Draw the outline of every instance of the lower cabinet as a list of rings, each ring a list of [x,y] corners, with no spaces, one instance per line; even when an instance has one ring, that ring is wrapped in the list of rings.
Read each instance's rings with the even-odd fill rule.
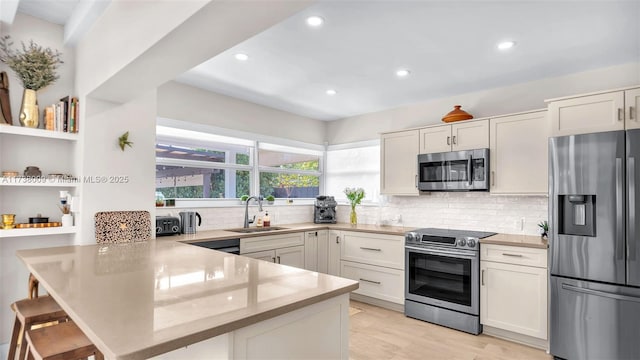
[[[404,304],[404,271],[388,268],[346,261],[341,261],[340,272],[341,276],[347,278],[354,280],[359,281],[359,288],[353,292],[355,293],[399,304]]]
[[[485,327],[485,332],[490,333],[486,326],[546,341],[548,337],[548,307],[547,284],[548,280],[546,254],[547,250],[488,244],[481,244],[481,251],[480,275],[481,287],[480,294],[481,322]],[[516,339],[528,343],[526,338]],[[499,334],[509,338],[509,333]]]
[[[272,262],[301,268],[305,268],[305,246],[304,233],[298,233],[253,237],[241,239],[240,246],[240,254],[246,256]]]

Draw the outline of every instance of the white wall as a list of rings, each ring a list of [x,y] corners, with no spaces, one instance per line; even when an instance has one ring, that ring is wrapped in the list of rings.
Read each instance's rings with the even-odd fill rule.
[[[325,122],[308,118],[222,95],[203,90],[176,82],[170,82],[161,86],[158,90],[158,116],[166,118],[210,125],[218,127],[249,132],[317,144],[323,144],[325,140]]]
[[[537,109],[546,108],[546,99],[640,84],[640,63],[631,63],[593,70],[564,76],[543,79],[511,86],[491,89],[427,101],[387,110],[339,120],[327,124],[327,140],[331,145],[378,138],[381,132],[391,131],[442,123],[441,118],[453,109],[453,105],[460,104],[464,110],[478,118]]]
[[[95,243],[94,214],[100,211],[135,210],[145,210],[150,212],[152,217],[155,215],[155,129],[157,113],[156,91],[151,91],[146,94],[125,104],[110,107],[98,100],[87,99],[87,107],[94,109],[106,108],[106,110],[87,114],[82,133],[83,139],[83,177],[95,179],[106,176],[106,182],[86,181],[82,184],[81,209],[81,235],[77,242],[83,244]],[[129,131],[129,141],[133,142],[132,147],[126,147],[124,152],[120,149],[117,138]],[[110,179],[124,176],[128,177],[127,181],[120,183]]]

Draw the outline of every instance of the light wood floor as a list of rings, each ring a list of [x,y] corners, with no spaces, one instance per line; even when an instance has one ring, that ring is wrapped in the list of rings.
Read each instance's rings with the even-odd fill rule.
[[[430,359],[451,359],[470,360],[474,359],[509,360],[521,359],[532,360],[542,359],[547,360],[553,358],[544,351],[482,334],[476,336],[429,323],[406,317],[402,313],[389,310],[352,300],[350,306],[356,309],[351,311],[350,322],[350,360],[379,360],[388,359],[392,360],[411,359],[421,360]]]

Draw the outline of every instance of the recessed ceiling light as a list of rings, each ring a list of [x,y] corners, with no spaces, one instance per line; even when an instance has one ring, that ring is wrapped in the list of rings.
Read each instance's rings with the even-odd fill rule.
[[[399,77],[405,77],[409,75],[410,73],[410,71],[406,69],[401,69],[396,71],[396,75]]]
[[[244,61],[248,60],[249,56],[247,54],[241,53],[237,53],[236,55],[235,53],[235,58],[240,61]]]
[[[307,24],[312,27],[316,27],[320,26],[324,23],[324,19],[322,17],[318,16],[311,16],[306,19]]]
[[[500,42],[497,46],[498,49],[501,50],[506,50],[511,48],[515,46],[515,42],[513,41],[503,41],[505,42]]]
[[[327,91],[326,89],[326,94],[332,96],[337,94],[337,91],[333,89],[328,89]]]

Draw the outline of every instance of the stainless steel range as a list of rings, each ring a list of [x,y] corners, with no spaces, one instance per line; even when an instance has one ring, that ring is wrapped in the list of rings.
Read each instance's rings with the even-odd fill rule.
[[[424,228],[405,233],[405,315],[474,334],[482,333],[479,316],[480,311],[479,276],[479,245],[478,240],[495,234],[496,233],[430,228]]]

